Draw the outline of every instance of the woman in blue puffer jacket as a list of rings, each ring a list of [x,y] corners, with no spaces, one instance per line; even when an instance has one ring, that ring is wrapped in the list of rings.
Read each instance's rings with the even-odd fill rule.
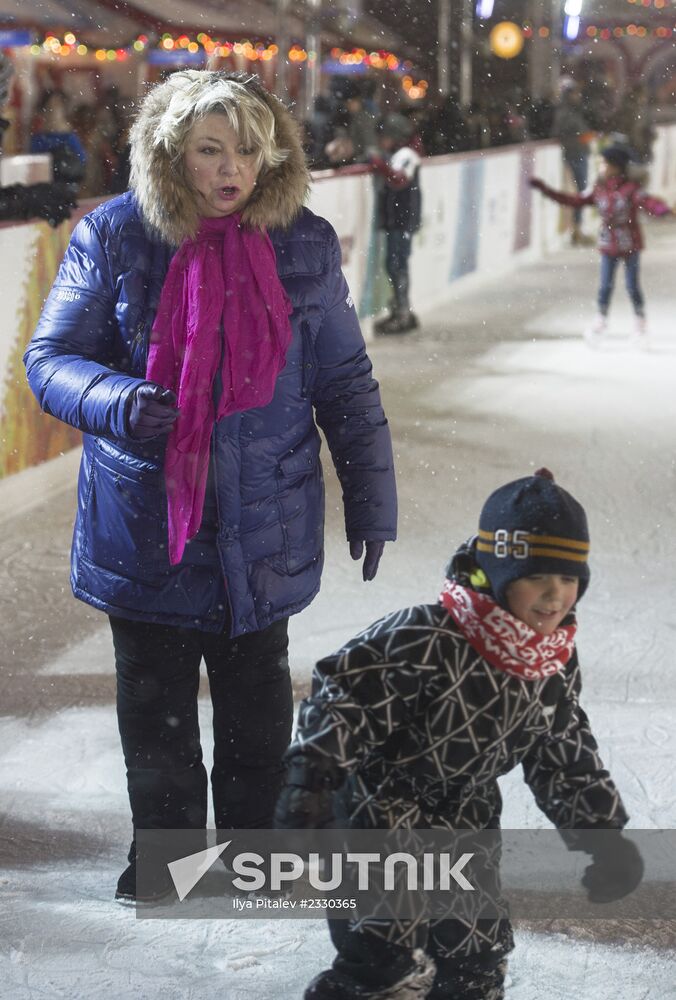
[[[77,226],[25,358],[28,380],[44,411],[84,431],[71,575],[74,595],[108,614],[112,628],[118,683],[117,705],[134,829],[203,828],[206,823],[208,782],[200,745],[196,706],[201,658],[205,658],[214,712],[214,758],[211,781],[217,827],[250,828],[270,826],[292,723],[292,697],[287,655],[287,618],[307,606],[318,592],[323,561],[324,495],[316,420],[326,437],[343,491],[347,539],[354,559],[364,556],[363,579],[374,578],[385,541],[396,538],[396,496],[390,435],[350,294],[340,267],[340,248],[332,226],[303,207],[309,178],[296,125],[287,109],[251,75],[182,70],[148,92],[133,129],[131,191],[98,207]],[[133,842],[116,898],[136,900],[136,850]]]

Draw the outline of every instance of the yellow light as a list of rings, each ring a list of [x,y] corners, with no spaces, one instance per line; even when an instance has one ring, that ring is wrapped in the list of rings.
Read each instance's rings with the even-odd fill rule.
[[[67,32],[64,37],[64,42],[69,45],[75,45],[76,41],[76,36],[71,32]]]
[[[277,45],[273,43],[269,46],[269,50],[273,55],[277,54],[279,50]]]
[[[33,44],[30,50],[32,54],[36,56],[41,54],[42,49],[39,45],[35,44]]]
[[[170,37],[165,37],[162,42],[162,46],[168,51],[174,49],[174,40]]]
[[[139,52],[143,51],[145,47],[143,43],[139,40],[137,40],[133,43],[133,47],[135,51]]]
[[[106,59],[106,51],[102,49],[97,49],[95,55],[96,59],[100,61],[105,61]]]
[[[513,22],[504,21],[499,23],[491,30],[489,38],[491,51],[501,59],[510,59],[515,57],[523,50],[524,38],[522,29]]]
[[[188,51],[193,54],[197,53],[199,50],[199,45],[195,42],[191,42],[188,46]]]
[[[239,42],[234,44],[233,48],[234,54],[238,55],[242,54],[243,50],[243,45]]]
[[[77,47],[77,53],[81,56],[83,56],[87,54],[88,50],[87,46],[81,43]]]
[[[60,55],[65,56],[69,55],[71,50],[68,45],[61,45],[56,51],[58,51]]]

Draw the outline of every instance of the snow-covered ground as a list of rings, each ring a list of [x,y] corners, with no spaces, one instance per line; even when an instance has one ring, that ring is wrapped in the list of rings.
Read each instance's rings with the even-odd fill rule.
[[[651,226],[644,270],[650,323],[655,335],[651,351],[637,351],[624,338],[632,322],[619,281],[611,320],[617,337],[595,352],[583,343],[581,332],[592,316],[597,262],[594,250],[571,250],[465,295],[429,316],[416,336],[376,342],[371,352],[393,430],[399,475],[401,540],[387,548],[377,581],[364,586],[344,542],[336,484],[329,472],[327,568],[323,591],[312,607],[292,622],[292,660],[297,687],[302,691],[314,660],[386,610],[436,598],[448,554],[474,529],[480,503],[495,486],[545,465],[587,506],[592,534],[592,585],[581,606],[579,647],[585,676],[584,700],[606,760],[626,800],[633,827],[675,827],[676,675],[672,655],[676,618],[673,596],[676,579],[674,429],[676,418],[676,334],[673,275],[676,256],[676,226]],[[67,559],[74,495],[71,489],[6,519],[0,546],[0,584],[5,609],[0,627],[5,654],[0,686],[0,794],[5,814],[0,824],[0,997],[15,1000],[42,998],[146,1000],[296,1000],[310,977],[331,961],[332,950],[322,921],[140,921],[111,899],[130,835],[115,717],[110,642],[104,617],[69,598]],[[676,998],[676,956],[647,924],[618,946],[613,928],[521,933],[510,966],[509,1000],[668,1000]],[[504,782],[506,826],[547,825],[516,773]],[[202,728],[208,757],[209,709],[205,691]],[[676,926],[659,937],[674,946]]]

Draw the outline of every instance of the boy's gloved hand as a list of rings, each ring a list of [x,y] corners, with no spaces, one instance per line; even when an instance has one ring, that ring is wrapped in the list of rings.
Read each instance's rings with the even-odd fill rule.
[[[582,884],[587,891],[588,900],[593,903],[608,903],[621,899],[631,893],[641,882],[644,872],[644,865],[640,852],[633,842],[626,839],[618,832],[616,837],[610,834],[604,838],[599,848],[590,852],[594,861],[588,866],[582,879]]]
[[[584,851],[592,856],[592,863],[585,870],[581,883],[587,891],[587,897],[590,902],[599,904],[613,902],[623,898],[635,890],[642,880],[644,869],[644,864],[640,852],[634,843],[623,836],[620,830],[580,830],[560,831],[569,849],[575,851]]]
[[[530,187],[539,190],[543,190],[545,186],[544,182],[540,179],[536,177],[530,177],[528,180]]]
[[[171,431],[179,411],[175,406],[177,398],[174,392],[152,383],[143,383],[131,394],[127,422],[129,434],[132,438],[139,440],[148,440]]]
[[[333,804],[334,791],[342,784],[343,776],[336,768],[306,754],[296,754],[289,760],[285,782],[277,802],[274,817],[274,828],[279,829],[319,829],[331,826],[334,819]]]
[[[353,560],[359,560],[364,552],[364,543],[366,548],[362,572],[364,582],[373,580],[375,578],[384,549],[385,541],[350,541],[349,546],[350,554]]]

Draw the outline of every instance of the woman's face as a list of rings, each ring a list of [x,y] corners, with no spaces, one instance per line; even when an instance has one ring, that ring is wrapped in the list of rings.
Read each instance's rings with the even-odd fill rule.
[[[257,163],[257,150],[245,148],[224,114],[211,113],[196,123],[188,135],[184,155],[184,163],[187,175],[199,195],[199,208],[202,216],[213,218],[226,216],[242,209],[248,201],[254,189],[258,172]]]

